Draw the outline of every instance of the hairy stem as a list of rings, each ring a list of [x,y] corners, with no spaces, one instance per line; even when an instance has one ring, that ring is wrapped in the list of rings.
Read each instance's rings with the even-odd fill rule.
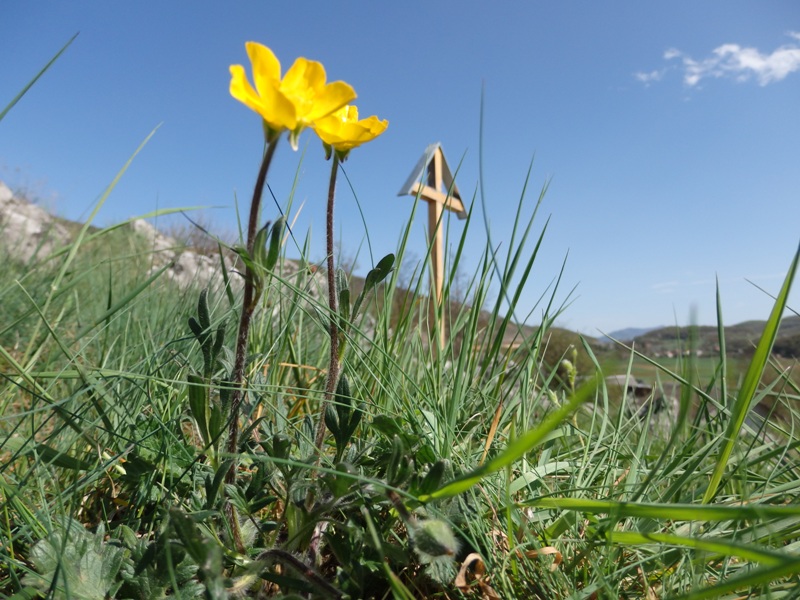
[[[235,360],[231,383],[233,387],[230,403],[229,426],[227,450],[233,461],[226,475],[226,483],[234,484],[237,466],[236,458],[238,451],[239,424],[238,420],[240,406],[244,393],[243,386],[250,326],[256,303],[255,294],[255,277],[260,275],[253,272],[249,266],[244,266],[244,287],[241,313],[235,351]],[[254,256],[254,241],[257,234],[261,200],[268,170],[276,147],[278,139],[276,138],[269,142],[261,164],[254,190],[248,222],[246,248],[249,256]],[[233,506],[228,502],[226,506],[226,514],[238,549],[243,552],[243,545],[236,515]]]
[[[330,338],[330,356],[324,398],[320,410],[315,442],[319,458],[323,446],[325,434],[325,411],[328,405],[332,400],[338,383],[340,366],[339,361],[339,355],[338,304],[334,255],[334,204],[336,180],[339,166],[339,160],[336,153],[333,154],[327,205],[326,238],[328,294],[330,316],[329,332]]]

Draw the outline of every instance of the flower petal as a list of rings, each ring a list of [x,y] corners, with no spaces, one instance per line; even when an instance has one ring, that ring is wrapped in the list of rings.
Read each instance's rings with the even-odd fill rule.
[[[306,118],[310,121],[314,121],[320,118],[328,116],[346,105],[357,97],[353,87],[342,81],[336,81],[325,86],[323,91],[317,95],[312,109]]]
[[[260,94],[264,94],[267,87],[276,87],[281,77],[281,70],[280,63],[272,51],[267,47],[261,44],[254,42],[247,42],[246,45],[247,54],[251,62],[255,87]]]
[[[388,125],[388,120],[379,120],[375,115],[366,119],[358,120],[358,109],[354,106],[346,106],[333,114],[315,121],[314,128],[323,143],[333,147],[338,152],[345,153],[362,144],[370,141],[384,132]]]
[[[286,129],[294,129],[297,123],[295,108],[291,101],[284,96],[276,87],[266,87],[263,94],[259,94],[248,81],[243,66],[233,64],[230,68],[231,77],[230,92],[233,97],[261,115],[270,127],[277,130]]]
[[[298,57],[283,78],[283,85],[287,90],[287,94],[290,90],[300,95],[308,95],[309,91],[316,93],[324,88],[326,80],[326,75],[324,67],[320,62],[312,61],[302,57]]]
[[[260,111],[261,105],[258,95],[247,79],[243,65],[230,65],[231,78],[229,91],[232,96],[253,110]]]

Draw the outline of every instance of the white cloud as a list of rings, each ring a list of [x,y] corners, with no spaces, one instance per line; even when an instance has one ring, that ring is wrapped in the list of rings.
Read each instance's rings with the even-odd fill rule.
[[[716,47],[707,58],[696,60],[677,49],[671,47],[663,54],[666,61],[680,60],[685,84],[691,88],[707,78],[730,78],[738,82],[744,82],[754,78],[761,87],[783,80],[790,74],[800,69],[800,44],[796,43],[784,44],[767,55],[752,47],[743,47],[737,44],[729,43]],[[669,67],[658,70],[634,73],[634,78],[646,84],[661,80]],[[800,32],[787,32],[788,36],[800,43]]]
[[[654,81],[660,81],[665,73],[666,69],[659,70],[655,70],[648,73],[642,72],[638,72],[633,75],[639,81],[643,83],[648,84]]]

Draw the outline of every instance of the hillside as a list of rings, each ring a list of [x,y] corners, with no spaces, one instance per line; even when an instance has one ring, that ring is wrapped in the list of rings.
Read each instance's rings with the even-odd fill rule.
[[[700,356],[719,353],[718,329],[714,326],[698,326],[696,327],[665,327],[637,336],[633,340],[638,350],[655,357],[683,354],[690,350],[690,338],[695,337],[694,347]],[[729,356],[750,356],[764,329],[766,322],[754,320],[724,327],[726,349]],[[774,353],[785,358],[800,358],[800,316],[788,316],[782,321],[774,347]]]
[[[17,197],[0,180],[0,242],[21,261],[26,262],[44,257],[60,245],[66,244],[83,225],[56,217],[24,198]],[[193,247],[190,240],[179,241],[157,230],[144,220],[131,221],[130,227],[149,246],[152,259],[150,272],[165,267],[164,277],[183,288],[191,284],[207,285],[219,275],[219,256],[207,248]],[[617,340],[632,340],[638,350],[655,358],[675,356],[689,349],[690,328],[663,327],[651,330],[631,328],[618,332]],[[577,349],[579,367],[589,368],[589,360],[583,348],[580,334],[562,328],[550,327],[544,340],[546,362],[553,367],[572,348]],[[725,327],[726,344],[729,356],[749,357],[765,325],[765,321],[749,321]],[[788,358],[800,358],[800,316],[791,316],[783,321],[774,349],[776,354]],[[510,322],[502,337],[502,346],[529,348],[539,325],[519,325]],[[718,352],[718,334],[715,326],[694,327],[698,355],[710,355]],[[599,357],[628,352],[608,345],[608,341],[582,336]],[[445,327],[448,334],[452,324],[469,306],[451,301]],[[490,311],[481,309],[477,319],[482,329],[489,330],[493,315]],[[353,274],[350,278],[351,293],[354,298],[363,288],[364,279]],[[395,307],[401,307],[412,294],[399,288],[394,296]],[[324,296],[325,279],[320,271],[315,278],[316,295]],[[288,274],[300,269],[301,261],[287,259],[283,265]],[[229,255],[225,260],[229,271],[235,268]],[[504,318],[496,316],[498,327]]]

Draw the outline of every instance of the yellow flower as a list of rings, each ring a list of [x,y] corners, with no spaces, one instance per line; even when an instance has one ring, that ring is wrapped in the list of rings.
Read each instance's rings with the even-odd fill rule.
[[[255,88],[249,83],[243,65],[231,65],[230,70],[231,75],[230,90],[231,95],[259,114],[263,119],[271,135],[278,135],[284,130],[289,130],[293,148],[297,148],[297,137],[304,128],[312,125],[316,120],[327,116],[345,105],[357,96],[349,84],[339,81],[326,84],[326,73],[322,64],[299,57],[281,80],[281,64],[268,47],[249,41],[246,48],[251,63]]]
[[[374,139],[385,131],[388,125],[388,120],[380,120],[375,116],[359,120],[357,106],[349,105],[341,108],[329,116],[315,121],[313,127],[325,146],[328,153],[331,146],[343,159],[351,149]]]

